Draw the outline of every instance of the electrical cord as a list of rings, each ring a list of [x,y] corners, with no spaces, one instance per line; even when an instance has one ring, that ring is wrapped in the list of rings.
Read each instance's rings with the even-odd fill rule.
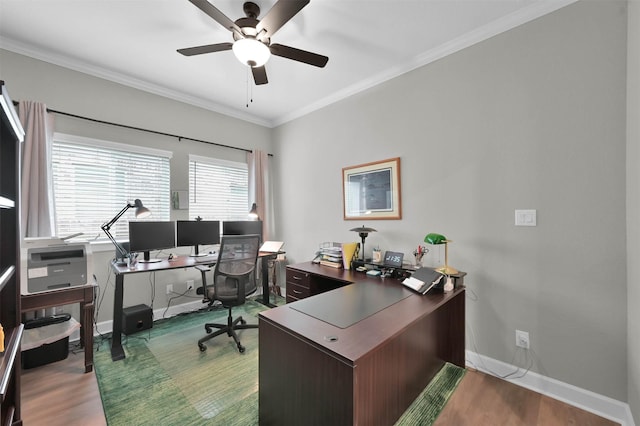
[[[516,379],[524,377],[530,370],[533,366],[533,359],[530,355],[531,349],[517,348],[513,355],[509,364],[513,365],[516,356],[519,352],[523,352],[525,355],[525,360],[528,364],[522,373],[521,371],[523,367],[516,366],[515,370],[504,375],[496,372],[486,366],[481,356],[478,357],[482,368],[480,369],[489,372],[493,376],[503,379]],[[480,354],[477,347],[475,336],[473,329],[469,323],[465,321],[466,325],[470,332],[472,346],[476,354]],[[468,361],[475,369],[479,369],[472,361]],[[521,375],[514,376],[519,373]]]
[[[112,259],[107,260],[107,280],[103,290],[98,283],[95,297],[95,301],[97,301],[96,307],[94,311],[94,316],[93,320],[95,333],[96,333],[101,337],[100,344],[105,340],[108,340],[108,337],[101,333],[98,328],[97,319],[99,315],[100,310],[106,294],[106,290],[111,283],[111,277],[113,272],[111,266]],[[97,284],[97,278],[96,281]]]
[[[466,296],[472,301],[478,301],[479,299],[477,295],[473,290],[468,287],[466,287],[465,292]]]
[[[162,317],[162,319],[166,319],[166,314],[168,310],[170,307],[171,303],[173,300],[186,295],[187,292],[191,290],[186,290],[182,293],[175,293],[173,292],[171,293],[176,295],[168,299],[167,306],[164,311]]]
[[[530,348],[527,349],[518,347],[514,353],[509,364],[515,367],[515,370],[506,374],[500,374],[487,367],[477,347],[475,335],[473,328],[469,322],[465,320],[465,324],[469,331],[472,346],[474,351],[477,355],[481,365],[481,369],[488,372],[494,376],[503,379],[518,379],[524,377],[531,369],[534,363],[534,359],[532,355],[536,353]],[[479,300],[478,294],[468,287],[466,289],[466,295],[470,300],[475,302]],[[524,359],[526,367],[522,367],[514,365],[517,354],[524,354]],[[472,361],[468,361],[475,369],[479,369]]]
[[[153,271],[149,276],[149,280],[151,296],[151,299],[150,306],[153,314],[153,309],[155,298],[155,290],[156,278],[155,271]]]

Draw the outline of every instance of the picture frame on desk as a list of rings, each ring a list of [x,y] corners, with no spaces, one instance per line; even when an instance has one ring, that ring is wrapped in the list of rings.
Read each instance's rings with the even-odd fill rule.
[[[401,199],[400,157],[342,168],[343,192],[343,211],[345,220],[376,219],[383,219],[396,220],[402,218]]]

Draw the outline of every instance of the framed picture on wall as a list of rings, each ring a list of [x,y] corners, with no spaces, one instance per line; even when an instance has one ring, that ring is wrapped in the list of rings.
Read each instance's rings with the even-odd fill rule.
[[[350,167],[342,168],[344,220],[373,219],[402,219],[401,202],[400,171],[400,157],[386,160],[368,163]]]

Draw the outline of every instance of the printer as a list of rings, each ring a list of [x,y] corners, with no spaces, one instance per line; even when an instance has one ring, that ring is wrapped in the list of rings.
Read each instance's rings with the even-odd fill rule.
[[[24,242],[21,255],[21,293],[25,295],[65,288],[83,286],[94,282],[91,246],[87,243],[67,243],[63,240],[52,238],[50,239],[36,239]]]

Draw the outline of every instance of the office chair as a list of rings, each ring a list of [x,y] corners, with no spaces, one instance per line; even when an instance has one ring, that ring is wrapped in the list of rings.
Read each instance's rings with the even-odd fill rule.
[[[259,235],[230,235],[222,237],[218,255],[218,259],[213,271],[213,281],[212,285],[207,285],[206,274],[211,268],[199,266],[202,277],[202,290],[204,297],[203,302],[208,302],[210,306],[216,301],[221,302],[223,307],[228,309],[227,324],[213,323],[205,323],[205,329],[208,334],[198,341],[199,350],[204,352],[207,348],[204,342],[224,333],[233,338],[240,353],[244,353],[245,349],[241,344],[235,330],[257,328],[257,324],[248,324],[241,316],[233,320],[232,315],[232,307],[244,304],[247,295],[254,293],[257,288],[255,273],[260,239]],[[220,329],[212,333],[213,328]]]

